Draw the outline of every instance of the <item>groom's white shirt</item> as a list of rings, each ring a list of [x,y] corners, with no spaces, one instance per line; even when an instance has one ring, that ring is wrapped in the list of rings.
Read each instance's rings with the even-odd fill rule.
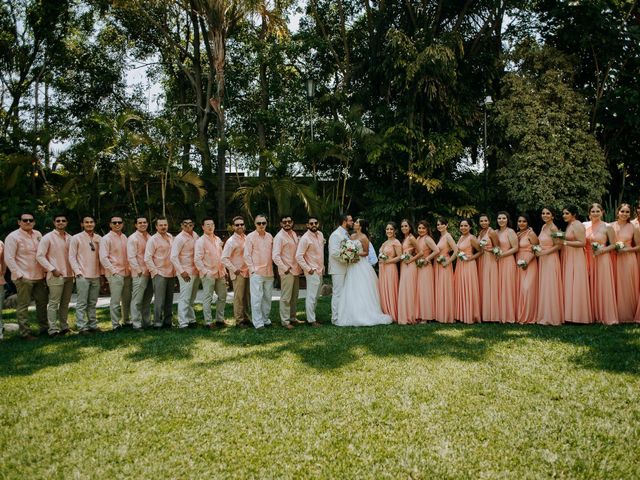
[[[339,257],[340,253],[340,245],[342,240],[349,239],[348,232],[341,225],[335,230],[333,231],[329,238],[328,251],[329,251],[328,260],[328,273],[332,275],[338,274],[343,276],[346,272],[347,264],[341,261]]]

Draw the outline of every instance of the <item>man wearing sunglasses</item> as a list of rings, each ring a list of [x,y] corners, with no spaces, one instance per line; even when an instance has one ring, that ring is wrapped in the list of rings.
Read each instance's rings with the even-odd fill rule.
[[[82,335],[101,331],[97,323],[96,308],[100,287],[100,277],[102,273],[99,255],[101,236],[94,232],[95,228],[95,219],[89,215],[85,215],[82,219],[82,224],[83,231],[73,236],[70,243],[69,252],[69,261],[75,275],[77,295],[76,312],[76,325],[80,334]]]
[[[271,325],[269,317],[272,299],[273,281],[273,268],[272,259],[273,237],[266,231],[267,221],[266,216],[259,215],[254,218],[256,230],[246,236],[244,251],[244,258],[249,270],[250,296],[253,326],[258,330]]]
[[[245,233],[245,223],[244,218],[240,216],[233,217],[232,224],[234,233],[225,243],[222,253],[222,263],[227,268],[233,287],[234,298],[233,305],[235,324],[240,327],[247,326],[250,322],[248,314],[249,294],[249,287],[248,282],[249,272],[248,267],[244,259],[244,249],[246,238]]]
[[[49,290],[49,299],[47,307],[48,331],[50,337],[66,334],[70,332],[68,324],[68,310],[74,284],[74,275],[69,260],[69,249],[72,236],[66,232],[68,220],[65,214],[59,214],[54,217],[54,230],[44,235],[38,247],[37,260],[47,272],[46,282]]]
[[[150,311],[151,300],[153,296],[153,288],[150,278],[149,270],[144,261],[144,253],[150,236],[148,232],[148,222],[147,218],[142,216],[137,218],[135,223],[136,231],[128,237],[127,244],[127,255],[132,277],[131,318],[134,330],[141,330],[151,326]]]
[[[215,223],[213,219],[209,217],[202,220],[203,235],[196,241],[195,248],[195,263],[198,269],[203,287],[203,314],[206,328],[225,327],[224,315],[224,311],[226,303],[227,291],[225,276],[225,268],[221,261],[223,245],[222,241],[215,234]],[[212,316],[211,307],[214,291],[217,297],[216,310],[216,319],[215,324]]]
[[[34,339],[28,326],[28,307],[33,297],[36,304],[36,313],[40,329],[40,335],[48,331],[46,307],[47,303],[47,294],[45,280],[45,271],[36,260],[38,245],[42,238],[41,233],[34,229],[35,219],[31,213],[22,213],[18,218],[19,228],[8,235],[5,241],[5,262],[11,273],[11,277],[17,289],[17,298],[16,315],[19,325],[20,333],[23,338],[29,340]]]
[[[194,231],[194,221],[188,217],[182,220],[181,225],[182,230],[175,238],[172,245],[171,254],[171,261],[175,268],[179,283],[180,289],[178,308],[178,322],[181,329],[196,326],[196,320],[194,306],[195,300],[200,282],[199,279],[199,273],[196,267],[194,258],[195,250],[195,243],[199,237]]]
[[[297,303],[299,291],[299,275],[303,273],[295,257],[299,241],[298,237],[293,230],[293,221],[291,215],[282,215],[280,223],[281,229],[276,235],[273,241],[273,249],[272,256],[273,262],[277,265],[280,278],[281,291],[281,295],[279,303],[279,310],[281,322],[284,327],[288,329],[293,329],[293,323],[299,323],[296,318],[297,310]]]
[[[296,258],[305,275],[307,291],[305,302],[305,306],[307,321],[312,327],[319,327],[320,325],[316,320],[316,316],[315,312],[318,296],[322,283],[324,268],[324,247],[325,241],[322,232],[319,231],[319,222],[317,218],[310,216],[307,222],[307,231],[300,240],[296,254]]]
[[[121,216],[112,216],[110,220],[110,232],[101,239],[99,256],[110,288],[110,317],[112,324],[112,330],[115,331],[123,327],[131,327],[130,311],[131,299],[131,273],[127,256],[127,236],[122,232],[124,223]]]

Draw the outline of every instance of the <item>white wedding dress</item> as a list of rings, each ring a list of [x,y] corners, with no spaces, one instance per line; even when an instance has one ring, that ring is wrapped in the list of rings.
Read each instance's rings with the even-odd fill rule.
[[[391,317],[382,313],[378,288],[378,280],[374,270],[365,257],[361,257],[360,261],[348,266],[340,299],[338,310],[337,326],[372,326],[392,323]],[[362,248],[361,242],[356,240],[357,244]]]

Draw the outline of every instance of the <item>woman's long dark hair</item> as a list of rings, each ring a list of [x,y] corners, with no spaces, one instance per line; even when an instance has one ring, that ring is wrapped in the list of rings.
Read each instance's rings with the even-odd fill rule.
[[[361,230],[361,234],[362,232],[368,239],[369,237],[369,233],[368,228],[369,224],[366,220],[362,218],[359,218],[356,220],[360,226]]]

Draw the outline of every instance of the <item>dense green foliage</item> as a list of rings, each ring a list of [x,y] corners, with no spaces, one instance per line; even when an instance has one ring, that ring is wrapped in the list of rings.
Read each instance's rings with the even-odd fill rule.
[[[311,210],[327,223],[342,209],[369,217],[375,228],[388,219],[473,215],[480,210],[536,210],[542,204],[635,201],[640,180],[638,160],[640,121],[640,37],[638,2],[629,0],[576,2],[507,0],[503,1],[420,2],[352,0],[68,0],[1,0],[0,5],[0,217],[5,232],[20,209],[33,208],[41,222],[62,207],[76,217],[88,211],[101,220],[115,210],[126,216],[168,214],[172,223],[184,212],[215,215],[220,228],[234,213],[264,211],[274,215],[288,209],[301,219]],[[148,83],[130,86],[132,72],[147,72]],[[315,83],[314,97],[307,99],[305,81],[311,77]]]

